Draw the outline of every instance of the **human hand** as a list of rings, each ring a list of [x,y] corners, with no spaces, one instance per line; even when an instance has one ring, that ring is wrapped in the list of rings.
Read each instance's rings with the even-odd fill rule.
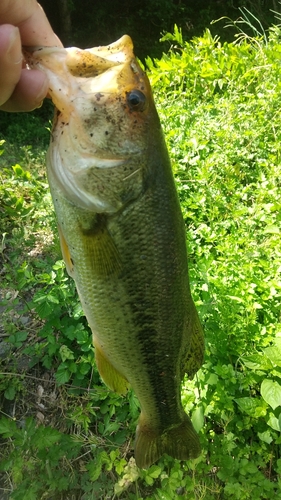
[[[22,53],[22,46],[62,46],[60,41],[53,31],[43,10],[36,0],[0,0],[0,110],[9,111],[29,111],[40,106],[48,90],[48,81],[46,76],[42,71],[31,69],[27,69]]]

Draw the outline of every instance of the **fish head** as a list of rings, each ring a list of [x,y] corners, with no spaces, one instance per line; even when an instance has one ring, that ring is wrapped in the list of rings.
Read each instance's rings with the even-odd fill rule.
[[[76,189],[83,184],[83,190],[87,192],[93,184],[89,180],[89,171],[97,176],[105,191],[110,177],[115,176],[112,202],[116,209],[121,207],[125,199],[135,196],[143,189],[145,173],[145,159],[152,147],[152,135],[161,129],[158,116],[156,111],[148,78],[135,58],[131,38],[125,35],[116,42],[110,45],[88,49],[48,47],[35,48],[24,53],[28,63],[32,68],[38,68],[46,73],[50,81],[49,92],[57,111],[52,134],[51,151],[53,170],[61,170],[61,184],[73,184],[75,176]],[[124,182],[130,175],[134,178],[129,182]],[[66,162],[70,155],[72,162]],[[100,209],[105,209],[104,202]],[[86,198],[92,197],[90,193]]]

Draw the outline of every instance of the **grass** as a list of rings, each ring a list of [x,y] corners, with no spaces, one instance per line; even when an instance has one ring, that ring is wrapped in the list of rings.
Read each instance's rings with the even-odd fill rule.
[[[190,412],[202,444],[202,454],[197,460],[182,463],[165,456],[146,471],[137,470],[132,454],[132,440],[139,410],[134,394],[121,398],[107,390],[100,381],[94,362],[89,329],[83,316],[72,281],[67,277],[60,254],[53,211],[45,177],[44,156],[47,145],[45,135],[34,142],[34,131],[48,126],[49,114],[44,111],[35,118],[22,117],[24,128],[4,128],[1,161],[0,211],[1,215],[1,305],[2,309],[0,347],[6,353],[1,356],[0,390],[1,406],[0,432],[2,439],[0,453],[1,489],[6,498],[26,500],[51,499],[97,499],[200,500],[258,500],[281,499],[280,477],[281,471],[281,330],[280,301],[281,280],[280,209],[281,205],[280,128],[280,76],[281,30],[274,25],[266,38],[239,38],[237,42],[221,44],[207,32],[189,43],[184,42],[178,30],[166,36],[174,47],[158,61],[146,61],[169,149],[187,231],[191,280],[193,295],[205,329],[206,345],[205,363],[193,381],[183,381],[182,397],[185,407]]]

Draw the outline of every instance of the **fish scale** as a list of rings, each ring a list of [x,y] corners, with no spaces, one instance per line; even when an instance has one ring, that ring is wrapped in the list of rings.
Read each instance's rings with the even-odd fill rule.
[[[55,117],[47,164],[48,178],[58,222],[62,251],[68,272],[75,281],[84,312],[92,330],[97,366],[103,380],[113,390],[124,394],[131,385],[139,399],[141,412],[136,432],[135,455],[137,466],[147,468],[165,453],[182,460],[196,458],[200,452],[199,439],[181,404],[181,380],[186,372],[191,379],[202,364],[204,345],[202,328],[191,296],[188,275],[185,229],[169,159],[147,77],[134,58],[130,37],[124,36],[113,45],[85,50],[75,49],[38,49],[26,56],[30,65],[46,72],[50,81],[50,94],[59,111]]]

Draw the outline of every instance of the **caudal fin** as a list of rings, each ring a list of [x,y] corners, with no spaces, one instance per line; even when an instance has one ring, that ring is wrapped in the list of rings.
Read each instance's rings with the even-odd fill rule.
[[[199,455],[201,450],[198,436],[195,431],[189,417],[185,414],[183,421],[178,425],[170,428],[161,434],[156,432],[147,425],[143,423],[141,418],[136,431],[135,450],[135,458],[137,466],[141,468],[147,468],[161,457],[165,453],[180,460],[185,460],[197,458]]]

